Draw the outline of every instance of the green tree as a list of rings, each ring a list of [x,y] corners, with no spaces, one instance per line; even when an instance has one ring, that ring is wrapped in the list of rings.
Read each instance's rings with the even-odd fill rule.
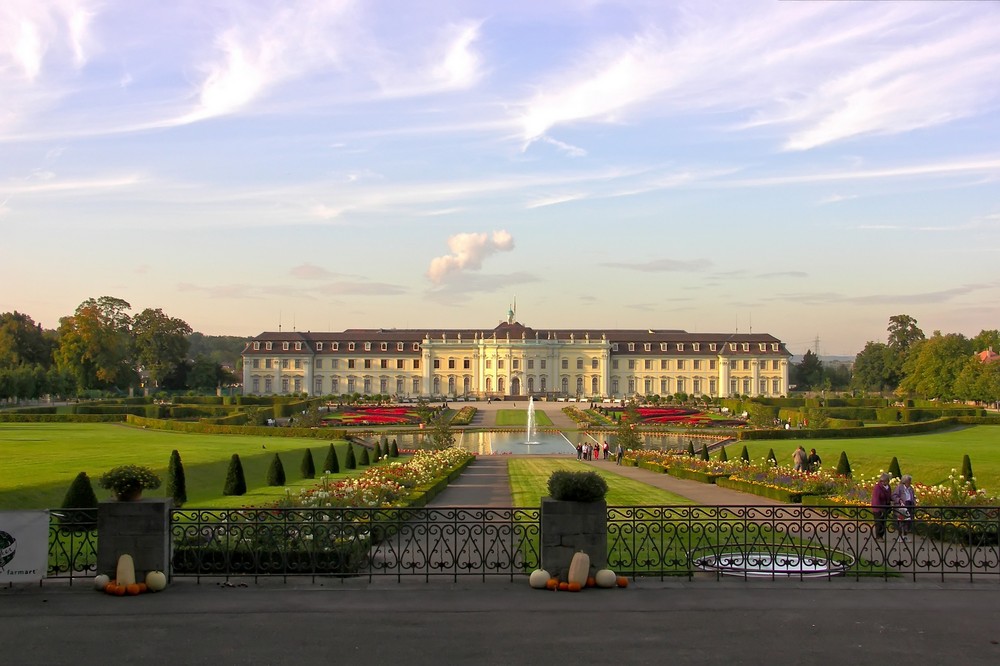
[[[899,385],[901,366],[896,357],[897,353],[887,345],[882,343],[869,341],[864,348],[855,358],[851,383],[853,388],[863,391],[872,391],[880,393],[893,390]]]
[[[399,458],[399,452],[397,442],[395,438],[393,438],[389,454],[391,458]]]
[[[887,331],[889,333],[888,342],[888,346],[894,350],[903,354],[909,351],[910,348],[919,341],[925,338],[923,331],[918,327],[916,319],[908,315],[902,314],[900,315],[890,316]]]
[[[746,445],[744,445],[741,451],[740,458],[743,462],[748,463],[750,462],[750,458],[748,450]]]
[[[152,387],[158,387],[165,376],[186,359],[189,343],[186,336],[193,332],[188,324],[180,319],[167,316],[161,309],[146,308],[132,319],[132,330],[134,346],[134,363],[143,369],[148,376]]]
[[[304,451],[303,457],[300,466],[300,474],[302,479],[311,479],[315,478],[315,465],[311,450],[307,447]]]
[[[1000,353],[1000,330],[995,329],[989,330],[984,329],[971,340],[974,353],[990,350]]]
[[[357,460],[359,466],[368,466],[370,463],[370,458],[368,450],[368,447],[362,445],[360,448],[360,453],[358,456],[358,462]]]
[[[336,474],[340,471],[339,459],[334,445],[331,443],[327,452],[323,468],[325,473]]]
[[[902,474],[897,457],[893,456],[889,465],[888,472],[892,478],[901,478]]]
[[[55,356],[58,367],[75,377],[78,390],[115,388],[122,389],[134,384],[136,378],[131,358],[132,342],[130,327],[131,319],[127,312],[131,307],[126,301],[111,297],[102,297],[98,299],[89,299],[78,306],[74,314],[60,319],[59,344]]]
[[[965,481],[968,483],[971,490],[976,490],[976,483],[969,455],[965,454],[963,458],[961,474]]]
[[[348,441],[344,467],[347,469],[357,469],[357,462],[354,451],[354,446],[352,441]]]
[[[847,478],[852,478],[852,469],[847,455],[845,451],[842,451],[838,462],[836,473]]]
[[[957,380],[972,353],[972,347],[969,340],[960,334],[952,334],[942,335],[939,331],[935,331],[931,338],[915,343],[908,354],[903,366],[904,376],[899,386],[900,391],[943,400],[953,400],[956,396],[955,388]]]
[[[800,390],[806,389],[823,388],[824,372],[823,365],[816,354],[811,350],[807,350],[803,356],[802,361],[798,364],[793,364],[792,368],[794,373],[794,382]]]
[[[269,466],[267,473],[267,485],[272,486],[281,486],[285,485],[286,479],[286,475],[279,454],[275,453]]]
[[[38,365],[47,370],[53,363],[54,340],[44,332],[40,324],[36,324],[30,316],[15,311],[0,314],[0,369],[10,369],[25,365],[30,366]]]
[[[90,510],[69,516],[69,526],[75,531],[84,531],[97,528],[97,517],[98,499],[88,476],[85,472],[80,472],[68,488],[61,505],[62,509],[83,509]]]
[[[701,449],[700,456],[701,460],[706,461],[710,460],[707,443],[703,443]]]
[[[966,360],[955,382],[955,394],[958,399],[975,401],[979,403],[996,404],[1000,401],[1000,362],[983,362],[975,355]]]
[[[719,453],[718,460],[724,462],[728,461],[728,455],[726,451],[725,445],[721,445]]]
[[[689,457],[694,457],[696,452],[694,447],[693,440],[689,439],[687,448],[686,453]]]
[[[218,387],[231,385],[238,383],[236,377],[217,362],[203,356],[198,356],[191,363],[185,381],[185,387],[195,390],[208,391],[214,390]]]
[[[238,454],[233,454],[230,461],[223,491],[223,495],[228,496],[241,496],[247,493],[247,489],[244,472],[240,458]]]
[[[175,506],[180,507],[187,502],[185,473],[181,459],[178,450],[174,449],[171,454],[168,465],[167,476],[166,494],[173,499]]]
[[[625,406],[623,413],[615,431],[616,442],[622,446],[623,450],[639,449],[643,448],[643,441],[641,435],[635,430],[640,421],[640,419],[636,405],[634,401],[629,401]]]
[[[445,410],[441,410],[432,421],[431,438],[432,448],[439,450],[446,449],[454,446],[455,438],[450,421],[450,415],[446,414]]]

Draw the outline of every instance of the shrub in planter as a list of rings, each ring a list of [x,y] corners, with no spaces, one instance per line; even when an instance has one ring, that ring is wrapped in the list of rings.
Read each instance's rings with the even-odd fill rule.
[[[332,474],[335,474],[340,472],[339,460],[334,446],[331,442],[324,463],[323,470]]]
[[[837,466],[837,474],[848,478],[852,478],[852,471],[846,451],[842,451]]]
[[[242,496],[247,492],[247,488],[245,478],[244,471],[238,454],[233,454],[231,458],[223,491],[223,495],[228,496]]]
[[[358,465],[354,452],[353,442],[348,442],[347,449],[347,453],[345,459],[345,465],[344,465],[346,469],[356,469]]]
[[[101,476],[98,484],[103,488],[109,489],[120,497],[131,492],[140,492],[144,489],[155,489],[160,487],[162,481],[150,468],[138,465],[124,465],[113,468]]]
[[[573,472],[566,470],[557,470],[551,474],[547,483],[549,494],[553,499],[565,501],[592,502],[603,499],[608,491],[607,483],[597,472]]]
[[[896,456],[893,456],[888,468],[888,472],[892,478],[900,479],[902,475],[898,460]]]
[[[186,489],[186,479],[184,469],[179,454],[178,450],[173,450],[168,464],[167,477],[167,486],[166,491],[167,495],[173,499],[174,504],[178,507],[182,506],[187,500]]]
[[[300,470],[301,478],[306,479],[311,479],[315,478],[315,466],[312,454],[310,448],[305,448],[302,460],[300,464]]]
[[[267,476],[267,485],[272,486],[283,486],[286,481],[286,475],[279,455],[276,453],[273,458],[268,469]]]

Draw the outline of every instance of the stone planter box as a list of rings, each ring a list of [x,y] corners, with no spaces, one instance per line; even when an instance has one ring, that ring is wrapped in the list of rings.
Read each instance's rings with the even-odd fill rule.
[[[599,569],[606,568],[608,544],[607,539],[607,501],[587,502],[560,501],[547,497],[541,500],[541,567],[554,576],[565,579],[573,556],[577,551],[583,550],[590,557],[591,573]]]
[[[138,580],[142,580],[147,572],[155,570],[165,572],[169,577],[170,559],[170,513],[173,503],[171,499],[159,498],[151,498],[134,501],[100,501],[98,508],[98,534],[97,573],[106,574],[114,578],[119,557],[124,554],[132,555]]]

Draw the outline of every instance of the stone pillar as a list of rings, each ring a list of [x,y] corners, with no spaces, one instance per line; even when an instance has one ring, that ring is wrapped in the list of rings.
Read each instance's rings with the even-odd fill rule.
[[[564,580],[575,552],[582,550],[590,557],[592,573],[607,566],[607,501],[587,502],[559,501],[545,496],[541,504],[541,567],[553,575]]]
[[[135,566],[137,581],[143,580],[148,571],[163,571],[169,578],[170,556],[170,513],[174,501],[169,498],[150,498],[130,501],[103,500],[98,505],[98,539],[97,572],[115,578],[118,558],[124,554],[131,555]]]

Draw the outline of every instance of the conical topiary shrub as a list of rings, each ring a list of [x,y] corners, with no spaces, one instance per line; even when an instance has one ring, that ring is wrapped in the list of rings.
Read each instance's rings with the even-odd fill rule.
[[[750,461],[750,457],[746,445],[744,445],[741,452],[740,457],[742,461],[749,463]]]
[[[974,476],[970,458],[968,454],[964,454],[961,473],[967,483],[968,483],[971,490],[976,490],[976,488]]]
[[[223,491],[223,495],[228,496],[241,496],[245,494],[247,489],[243,468],[238,454],[233,454],[231,458]]]
[[[720,447],[718,458],[719,461],[726,462],[728,461],[728,455],[724,445]]]
[[[325,459],[323,468],[325,473],[335,474],[340,472],[340,468],[338,456],[334,445],[331,442]]]
[[[706,461],[710,460],[710,458],[708,450],[707,443],[703,443],[701,450],[700,455],[701,460]]]
[[[311,450],[307,447],[304,452],[302,460],[300,464],[300,470],[301,478],[306,479],[311,479],[315,478],[315,466]]]
[[[902,474],[897,457],[894,455],[889,465],[888,472],[892,478],[901,478]]]
[[[69,518],[69,522],[75,531],[84,531],[96,528],[97,522],[97,515],[98,499],[86,472],[80,472],[75,478],[68,488],[61,505],[62,509],[87,509],[88,511],[76,514]]]
[[[344,465],[346,469],[356,469],[358,465],[355,457],[353,443],[348,441],[347,448],[347,452],[345,458],[345,463]]]
[[[837,474],[851,479],[852,474],[852,470],[846,451],[842,451],[837,466]]]
[[[283,486],[286,481],[286,475],[279,454],[275,453],[269,466],[267,473],[267,485],[272,486]]]
[[[693,442],[693,440],[689,440],[687,450],[687,455],[691,457],[695,457],[695,450]]]
[[[394,438],[391,443],[391,446],[389,454],[391,458],[398,458],[400,454],[398,448],[396,439]]]
[[[358,462],[359,466],[368,466],[370,463],[370,458],[367,446],[362,446],[360,450],[360,454],[358,456]]]
[[[773,466],[777,466],[777,460],[773,448],[770,448],[767,457],[767,461]]]
[[[171,497],[175,506],[180,507],[187,501],[186,488],[186,477],[181,459],[177,450],[173,450],[168,463],[166,492],[167,496]]]

